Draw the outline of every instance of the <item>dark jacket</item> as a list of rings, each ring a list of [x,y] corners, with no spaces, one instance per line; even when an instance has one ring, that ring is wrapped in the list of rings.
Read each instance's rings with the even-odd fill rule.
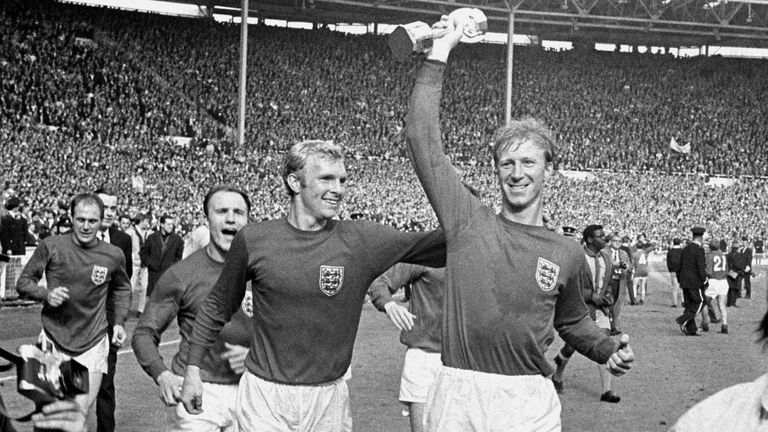
[[[677,273],[680,269],[681,259],[682,247],[678,246],[673,246],[667,251],[666,262],[667,268],[669,272]]]
[[[702,289],[707,278],[706,273],[706,262],[704,250],[702,246],[694,242],[690,242],[682,249],[681,256],[681,263],[678,275],[678,280],[682,289]]]
[[[164,271],[172,265],[182,259],[184,242],[180,236],[174,233],[169,234],[164,246],[161,233],[158,231],[148,235],[141,247],[140,254],[142,265],[146,266],[148,270],[147,295],[151,293],[155,285]]]
[[[130,236],[114,226],[109,228],[109,239],[111,244],[118,247],[124,254],[126,262],[126,266],[125,270],[129,278],[132,276],[133,265],[132,260],[132,240]],[[110,331],[115,324],[114,317],[113,303],[111,300],[111,290],[107,299],[107,318]],[[116,323],[122,325],[125,323]]]
[[[2,253],[13,255],[24,255],[26,252],[26,240],[28,229],[28,222],[22,215],[17,218],[10,214],[7,214],[0,219],[0,245],[2,245]]]

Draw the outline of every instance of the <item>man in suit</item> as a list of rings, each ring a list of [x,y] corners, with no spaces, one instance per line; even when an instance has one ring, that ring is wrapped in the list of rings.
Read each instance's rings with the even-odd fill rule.
[[[117,226],[117,216],[118,200],[115,194],[101,187],[94,192],[102,201],[104,205],[104,215],[100,230],[97,234],[98,238],[119,248],[125,257],[126,267],[126,274],[130,279],[133,270],[132,259],[132,239]],[[117,358],[117,352],[122,344],[111,343],[109,348],[109,352],[107,360],[108,372],[103,376],[100,389],[97,398],[97,432],[115,432],[115,410],[116,406],[114,380]],[[108,297],[107,306],[107,319],[110,331],[109,337],[112,341],[111,330],[115,324],[124,326],[124,321],[120,323],[115,323],[114,311],[111,306],[111,302]]]
[[[613,304],[611,307],[611,335],[618,335],[622,333],[619,319],[624,298],[628,285],[627,274],[633,271],[631,258],[626,251],[621,248],[622,244],[622,238],[618,233],[614,233],[611,237],[609,252],[611,259],[611,292],[613,300]]]
[[[751,283],[753,251],[752,247],[750,246],[749,239],[746,235],[742,239],[742,246],[740,251],[743,256],[743,263],[745,264],[743,277],[744,299],[751,299]]]
[[[681,239],[677,238],[673,238],[673,244],[667,252],[666,263],[670,276],[670,284],[672,292],[672,307],[678,307],[678,292],[680,289],[677,276],[680,266],[681,253],[682,251]]]
[[[702,310],[702,290],[706,288],[707,281],[705,252],[703,246],[705,241],[706,229],[701,227],[693,227],[692,232],[692,241],[681,251],[681,263],[678,277],[683,293],[685,308],[683,314],[675,320],[687,336],[698,336],[695,318]]]
[[[11,197],[6,201],[5,206],[8,213],[1,218],[0,225],[0,245],[2,245],[0,252],[9,255],[25,255],[26,251],[26,239],[28,228],[28,222],[19,209],[21,202],[17,197]]]
[[[149,235],[145,240],[140,250],[140,256],[142,264],[146,266],[148,270],[148,280],[146,296],[149,297],[153,290],[162,273],[172,265],[182,259],[184,246],[184,242],[180,236],[174,233],[175,225],[175,219],[167,214],[160,217],[160,230]]]
[[[732,243],[732,248],[727,257],[729,270],[727,280],[728,280],[729,288],[726,307],[736,307],[737,298],[741,297],[741,285],[747,271],[748,264],[746,255],[744,254],[738,239],[734,239]]]
[[[609,308],[613,303],[611,290],[612,276],[612,251],[606,247],[605,234],[602,225],[589,225],[583,231],[582,240],[590,281],[582,286],[582,296],[590,311],[591,316],[606,334],[610,334]],[[563,374],[571,356],[575,353],[575,349],[566,344],[554,359],[557,368],[551,378],[557,393],[563,392]],[[612,392],[611,383],[611,374],[604,365],[598,365],[602,388],[601,401],[611,403],[618,403],[621,398]]]

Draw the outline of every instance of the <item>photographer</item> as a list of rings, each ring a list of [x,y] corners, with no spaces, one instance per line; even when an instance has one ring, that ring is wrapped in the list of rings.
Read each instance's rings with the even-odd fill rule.
[[[47,431],[74,432],[81,432],[85,431],[85,417],[79,409],[77,403],[71,400],[60,400],[44,406],[41,412],[32,416],[32,423],[36,430]],[[0,396],[0,432],[17,432],[12,422],[7,416],[3,415],[5,408]]]

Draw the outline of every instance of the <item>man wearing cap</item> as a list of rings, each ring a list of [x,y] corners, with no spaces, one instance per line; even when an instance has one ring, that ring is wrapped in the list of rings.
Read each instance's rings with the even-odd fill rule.
[[[689,336],[698,336],[695,318],[702,309],[702,290],[706,288],[707,281],[705,252],[703,247],[706,231],[704,227],[693,227],[692,232],[693,238],[681,252],[681,262],[678,277],[683,293],[685,308],[683,314],[675,320],[683,332]]]
[[[26,250],[25,246],[28,223],[19,210],[22,201],[15,197],[11,197],[5,202],[5,207],[8,212],[0,221],[0,245],[2,245],[0,252],[10,255],[24,255]]]

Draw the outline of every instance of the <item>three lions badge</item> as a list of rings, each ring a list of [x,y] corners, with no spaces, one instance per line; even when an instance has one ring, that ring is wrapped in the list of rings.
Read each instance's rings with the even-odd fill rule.
[[[538,260],[536,272],[536,281],[540,288],[545,291],[550,291],[555,288],[560,268],[561,267],[543,258],[539,257]]]
[[[99,285],[103,284],[106,280],[107,275],[108,271],[107,267],[100,266],[94,265],[92,272],[91,279],[94,284]]]
[[[342,288],[344,277],[344,266],[335,266],[321,265],[320,269],[319,286],[322,292],[328,296],[332,296],[338,293]]]

